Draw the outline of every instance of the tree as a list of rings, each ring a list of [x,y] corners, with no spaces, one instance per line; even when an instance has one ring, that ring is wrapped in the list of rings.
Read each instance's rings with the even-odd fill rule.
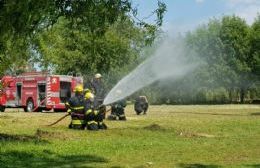
[[[249,62],[248,63],[252,69],[252,73],[254,74],[256,79],[260,80],[260,15],[259,13],[251,27],[250,46],[250,55],[247,62]]]
[[[244,103],[245,93],[248,88],[251,84],[251,78],[250,80],[252,70],[250,64],[251,60],[250,59],[250,29],[249,27],[244,20],[236,16],[225,16],[222,20],[222,26],[221,30],[220,37],[224,45],[224,49],[228,56],[226,59],[227,61],[229,66],[235,71],[237,75],[237,79],[234,82],[233,86],[240,88],[240,99],[241,103]]]
[[[66,25],[70,32],[66,34],[72,40],[74,36],[79,37],[83,37],[83,33],[88,40],[93,46],[89,51],[93,56],[102,57],[100,60],[107,58],[99,52],[97,54],[97,49],[100,49],[95,45],[107,45],[104,41],[112,24],[121,20],[123,21],[131,18],[130,14],[133,10],[131,5],[131,1],[127,0],[101,0],[97,1],[83,0],[79,1],[63,0],[49,0],[45,1],[39,0],[24,1],[12,0],[7,0],[5,1],[0,1],[0,50],[1,72],[3,72],[18,60],[24,59],[26,61],[30,58],[29,54],[24,54],[33,49],[37,50],[34,37],[38,35],[39,32],[50,30],[57,21],[62,18],[66,21]],[[158,19],[155,25],[142,23],[143,29],[150,33],[150,39],[154,39],[154,33],[162,23],[163,15],[166,9],[164,3],[159,2],[156,12]],[[16,56],[7,52],[8,46],[7,40],[12,44],[12,52],[14,47],[24,52],[21,56]],[[71,54],[75,54],[75,46],[69,45],[71,46],[66,46],[68,50],[72,52]],[[20,38],[23,43],[16,44],[16,43]],[[137,25],[138,21],[133,23]],[[100,69],[105,69],[105,66]]]

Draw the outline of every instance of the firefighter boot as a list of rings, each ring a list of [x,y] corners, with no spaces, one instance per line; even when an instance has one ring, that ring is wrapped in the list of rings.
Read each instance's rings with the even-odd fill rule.
[[[93,122],[88,122],[87,127],[88,130],[98,130],[98,124],[96,122],[92,121]]]
[[[116,115],[111,115],[113,114],[109,115],[107,119],[110,120],[116,120],[117,116],[116,118]]]
[[[70,129],[72,129],[72,123],[70,123],[68,127]]]
[[[119,120],[126,121],[126,116],[124,115],[120,115],[119,118]]]
[[[101,129],[107,129],[107,125],[103,122],[99,122],[98,124],[98,128]]]

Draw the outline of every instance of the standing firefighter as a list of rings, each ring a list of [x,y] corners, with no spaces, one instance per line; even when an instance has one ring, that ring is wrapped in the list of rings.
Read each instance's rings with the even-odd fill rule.
[[[102,75],[98,73],[96,73],[94,78],[91,82],[92,92],[93,92],[95,96],[94,103],[95,109],[98,109],[100,105],[104,104],[103,103],[104,98],[105,96],[105,92],[104,85],[102,81]]]
[[[86,125],[85,120],[85,100],[83,94],[83,86],[81,85],[77,85],[75,88],[74,93],[75,91],[75,96],[69,99],[69,101],[65,103],[65,104],[68,109],[69,114],[70,112],[71,118],[71,122],[69,126],[69,128],[78,129],[84,129]]]
[[[97,111],[94,107],[94,103],[93,105],[94,99],[94,95],[89,91],[87,91],[85,95],[86,103],[85,107],[86,109],[85,116],[86,114],[86,119],[87,129],[90,130],[107,129],[107,127],[105,123],[103,121],[103,116],[105,112],[105,106],[103,107],[102,105]]]
[[[136,112],[137,116],[138,115],[143,112],[143,114],[147,114],[146,113],[148,109],[149,104],[148,106],[148,101],[146,97],[147,96],[139,96],[135,101],[134,108]]]
[[[126,120],[125,111],[125,109],[124,109],[126,106],[126,100],[122,99],[116,102],[111,105],[111,115],[108,116],[108,119],[111,120],[117,120],[117,116],[119,120]],[[116,92],[117,96],[121,94],[121,91],[119,90],[117,91]]]

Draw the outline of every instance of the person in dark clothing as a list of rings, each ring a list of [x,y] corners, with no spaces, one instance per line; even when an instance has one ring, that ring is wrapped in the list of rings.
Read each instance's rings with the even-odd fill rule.
[[[85,129],[86,124],[85,119],[85,105],[86,103],[83,94],[83,88],[81,85],[77,85],[79,86],[76,86],[74,92],[75,92],[75,96],[69,99],[65,104],[68,110],[68,114],[69,112],[71,116],[71,123],[69,124],[69,128],[76,129]]]
[[[124,100],[120,100],[116,102],[111,105],[111,115],[108,116],[108,119],[111,120],[117,120],[117,118],[120,120],[126,120],[125,111],[125,109],[124,109],[126,106],[126,101],[123,99]]]
[[[99,107],[98,112],[96,116],[95,120],[98,124],[98,128],[101,129],[107,129],[107,125],[105,124],[103,120],[104,120],[106,112],[106,107],[107,106],[103,105]]]
[[[97,109],[103,104],[104,99],[105,95],[105,91],[103,81],[102,83],[102,78],[101,74],[97,73],[94,78],[91,82],[91,85],[92,89],[91,87],[92,92],[95,96],[94,103],[94,108]]]
[[[135,101],[134,108],[136,112],[137,115],[141,114],[143,111],[143,114],[146,114],[147,111],[149,106],[148,101],[146,97],[147,96],[139,96]]]

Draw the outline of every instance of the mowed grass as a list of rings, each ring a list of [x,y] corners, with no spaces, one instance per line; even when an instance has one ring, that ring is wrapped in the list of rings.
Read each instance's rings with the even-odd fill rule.
[[[87,131],[71,130],[66,127],[70,121],[69,117],[52,127],[45,126],[53,122],[66,113],[32,113],[18,112],[14,110],[9,110],[4,113],[0,113],[0,167],[15,167],[19,168],[40,167],[97,167],[124,168],[133,167],[140,168],[145,167],[166,168],[171,167],[192,168],[239,167],[249,167],[253,168],[260,167],[260,105],[248,105],[180,106],[161,106],[151,106],[147,115],[136,116],[132,105],[126,108],[127,121],[105,121],[109,127],[109,130],[93,132]]]

